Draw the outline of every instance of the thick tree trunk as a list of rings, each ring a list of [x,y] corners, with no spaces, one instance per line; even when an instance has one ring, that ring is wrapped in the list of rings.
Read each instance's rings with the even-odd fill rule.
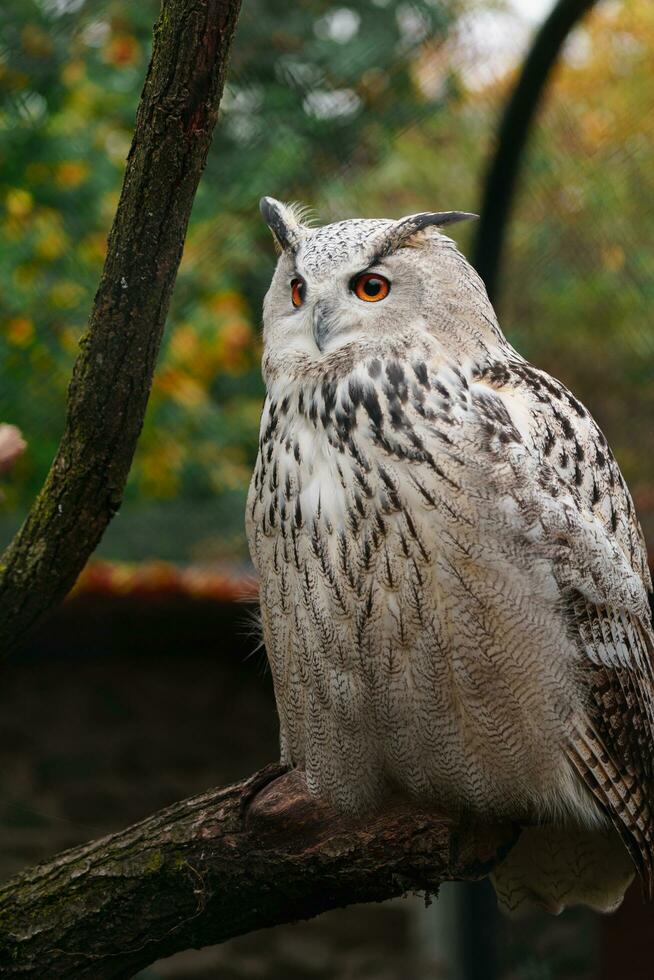
[[[38,618],[67,593],[119,506],[145,412],[156,360],[196,189],[206,160],[224,84],[225,71],[241,0],[163,0],[160,18],[155,27],[152,57],[138,110],[133,142],[128,158],[121,198],[109,239],[106,262],[69,391],[68,416],[62,441],[44,486],[25,523],[3,557],[0,567],[0,653],[9,650]]]
[[[512,826],[465,827],[398,801],[377,818],[349,822],[308,797],[302,774],[271,765],[244,782],[179,803],[122,832],[62,854],[0,887],[0,975],[4,978],[55,978],[99,980],[129,977],[156,959],[181,950],[215,943],[266,926],[314,916],[328,909],[358,902],[381,901],[413,890],[435,893],[443,880],[481,878],[516,839]]]
[[[301,775],[291,772],[270,783],[280,767],[271,767],[243,783],[182,802],[118,834],[62,854],[0,887],[0,975],[4,978],[129,978],[155,959],[188,948],[214,943],[265,926],[312,916],[335,906],[392,897],[413,889],[435,891],[442,880],[481,877],[515,839],[512,827],[456,827],[439,817],[398,802],[376,819],[352,822],[309,800]],[[71,383],[66,428],[44,488],[0,565],[0,651],[8,651],[40,616],[67,592],[118,508],[141,426],[192,204],[213,131],[240,0],[165,0],[155,29],[153,53],[140,104],[121,197],[111,234],[105,267]]]

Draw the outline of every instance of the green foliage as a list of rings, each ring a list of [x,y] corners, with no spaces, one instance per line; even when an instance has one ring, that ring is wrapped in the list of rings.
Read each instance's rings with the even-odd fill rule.
[[[501,106],[512,79],[510,71],[482,84],[471,69],[479,58],[453,27],[460,13],[490,6],[486,0],[355,0],[337,8],[324,0],[245,0],[219,126],[195,207],[155,386],[127,494],[132,501],[213,500],[228,524],[238,524],[256,442],[261,394],[258,325],[261,301],[274,264],[269,235],[258,215],[257,200],[264,193],[313,205],[322,221],[349,215],[403,214],[430,207],[474,209]],[[568,383],[596,414],[618,455],[649,533],[654,535],[654,337],[649,316],[654,280],[651,228],[654,193],[654,144],[650,114],[654,8],[645,0],[627,0],[596,9],[555,76],[526,157],[501,290],[500,311],[505,330],[521,352]],[[44,477],[60,434],[70,368],[98,280],[147,59],[157,3],[130,4],[125,0],[4,0],[0,22],[0,419],[21,426],[30,446],[7,490],[10,502],[24,509]],[[456,234],[465,246],[472,228]]]
[[[627,0],[617,4],[599,5],[555,77],[529,151],[512,230],[504,284],[503,319],[520,351],[569,384],[591,409],[609,440],[631,489],[650,547],[654,542],[654,333],[650,311],[654,297],[654,239],[651,233],[654,210],[654,126],[647,108],[651,104],[654,7],[645,0]]]
[[[244,8],[214,146],[198,194],[158,374],[128,492],[130,498],[206,497],[246,488],[257,436],[260,399],[258,322],[260,306],[273,263],[269,234],[258,217],[257,200],[264,193],[310,201],[326,193],[330,180],[347,166],[348,179],[388,155],[396,133],[444,99],[427,100],[412,76],[413,62],[425,39],[444,36],[452,14],[445,0],[358,0],[338,9],[323,0],[249,0]],[[10,491],[13,502],[24,506],[39,487],[59,439],[71,366],[99,276],[149,52],[151,30],[158,4],[112,0],[102,3],[55,0],[7,0],[0,14],[2,53],[0,60],[0,319],[0,416],[21,425],[30,447]]]

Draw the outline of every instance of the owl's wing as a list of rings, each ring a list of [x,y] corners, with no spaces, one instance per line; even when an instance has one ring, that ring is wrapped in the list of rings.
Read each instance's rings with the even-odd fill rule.
[[[637,867],[647,894],[651,899],[654,888],[654,670],[654,641],[649,623],[627,611],[608,605],[598,606],[579,596],[573,605],[572,622],[586,651],[585,671],[590,700],[587,719],[576,727],[569,753],[572,764],[618,830]]]
[[[544,531],[542,542],[559,542],[552,552],[554,571],[566,603],[566,613],[575,642],[579,648],[588,697],[585,717],[579,718],[567,749],[571,764],[618,831],[634,861],[649,898],[654,894],[654,635],[647,598],[650,581],[643,538],[626,485],[602,433],[586,410],[560,383],[518,359],[480,372],[471,394],[484,413],[484,399],[499,399],[520,439],[511,458],[522,507],[537,512]],[[493,425],[498,429],[502,413],[496,410]]]

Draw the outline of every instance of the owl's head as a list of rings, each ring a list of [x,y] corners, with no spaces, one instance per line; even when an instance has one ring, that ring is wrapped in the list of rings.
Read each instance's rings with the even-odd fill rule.
[[[477,216],[464,212],[429,212],[410,215],[399,219],[351,219],[315,228],[304,222],[301,209],[264,196],[259,206],[280,254],[275,274],[264,302],[264,325],[265,363],[304,365],[387,352],[402,353],[422,342],[439,346],[447,356],[474,355],[503,339],[480,278],[451,241],[438,229]]]

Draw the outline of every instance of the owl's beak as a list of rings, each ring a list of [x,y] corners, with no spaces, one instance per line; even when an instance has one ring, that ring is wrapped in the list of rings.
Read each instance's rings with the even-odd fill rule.
[[[330,331],[328,311],[324,304],[317,303],[314,307],[312,319],[312,332],[316,345],[322,354]]]

